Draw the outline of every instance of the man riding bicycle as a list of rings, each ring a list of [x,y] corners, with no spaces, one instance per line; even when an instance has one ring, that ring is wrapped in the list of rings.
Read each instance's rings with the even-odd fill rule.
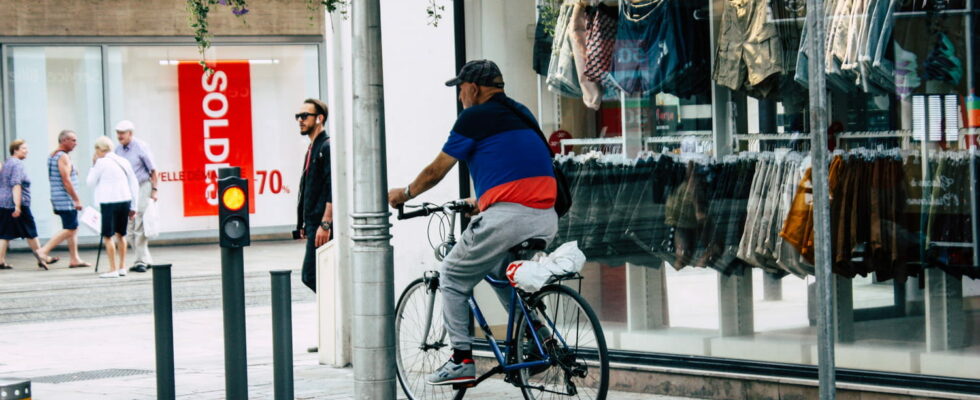
[[[543,139],[529,123],[537,123],[532,113],[523,105],[505,96],[503,76],[494,61],[476,59],[465,64],[456,77],[446,82],[446,86],[457,86],[464,111],[459,115],[441,152],[408,186],[389,190],[388,200],[391,207],[396,207],[437,185],[459,160],[467,162],[478,197],[468,200],[475,208],[473,218],[457,244],[443,260],[441,280],[444,322],[453,348],[452,358],[425,379],[429,384],[436,385],[463,383],[475,380],[475,367],[472,357],[472,338],[469,334],[470,311],[467,304],[475,286],[488,274],[502,278],[509,249],[529,238],[540,238],[550,242],[556,234],[558,217],[554,210],[557,188],[550,151]],[[495,289],[505,307],[509,307],[510,293],[505,289]]]

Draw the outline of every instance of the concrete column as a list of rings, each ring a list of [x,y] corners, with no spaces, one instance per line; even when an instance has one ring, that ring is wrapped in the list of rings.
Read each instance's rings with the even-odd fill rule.
[[[647,267],[627,263],[627,322],[629,331],[661,329],[669,326],[668,298],[666,289],[665,270],[665,263],[659,262],[657,267]]]

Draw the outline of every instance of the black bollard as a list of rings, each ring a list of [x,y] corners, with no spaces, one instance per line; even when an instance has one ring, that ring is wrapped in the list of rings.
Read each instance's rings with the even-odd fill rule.
[[[157,398],[161,400],[175,399],[175,384],[172,294],[171,275],[171,264],[155,265],[152,269],[155,341]]]
[[[272,283],[272,308],[274,367],[274,399],[279,400],[290,400],[294,398],[294,390],[291,317],[291,285],[290,281],[291,271],[287,270],[270,271]]]

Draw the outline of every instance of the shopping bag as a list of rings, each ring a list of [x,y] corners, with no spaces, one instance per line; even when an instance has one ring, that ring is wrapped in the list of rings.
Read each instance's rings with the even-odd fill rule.
[[[144,235],[148,238],[152,238],[158,236],[160,232],[160,224],[158,207],[156,201],[150,199],[144,212],[142,219]]]
[[[83,209],[79,217],[79,220],[82,224],[90,229],[97,234],[101,234],[101,213],[94,208],[90,206],[83,207]]]

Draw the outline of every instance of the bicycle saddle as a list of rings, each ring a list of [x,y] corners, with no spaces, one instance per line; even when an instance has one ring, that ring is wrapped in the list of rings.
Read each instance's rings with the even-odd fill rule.
[[[546,240],[538,238],[532,238],[526,240],[515,246],[509,249],[509,251],[516,254],[521,251],[532,250],[542,250],[542,251],[546,248],[547,244]]]

